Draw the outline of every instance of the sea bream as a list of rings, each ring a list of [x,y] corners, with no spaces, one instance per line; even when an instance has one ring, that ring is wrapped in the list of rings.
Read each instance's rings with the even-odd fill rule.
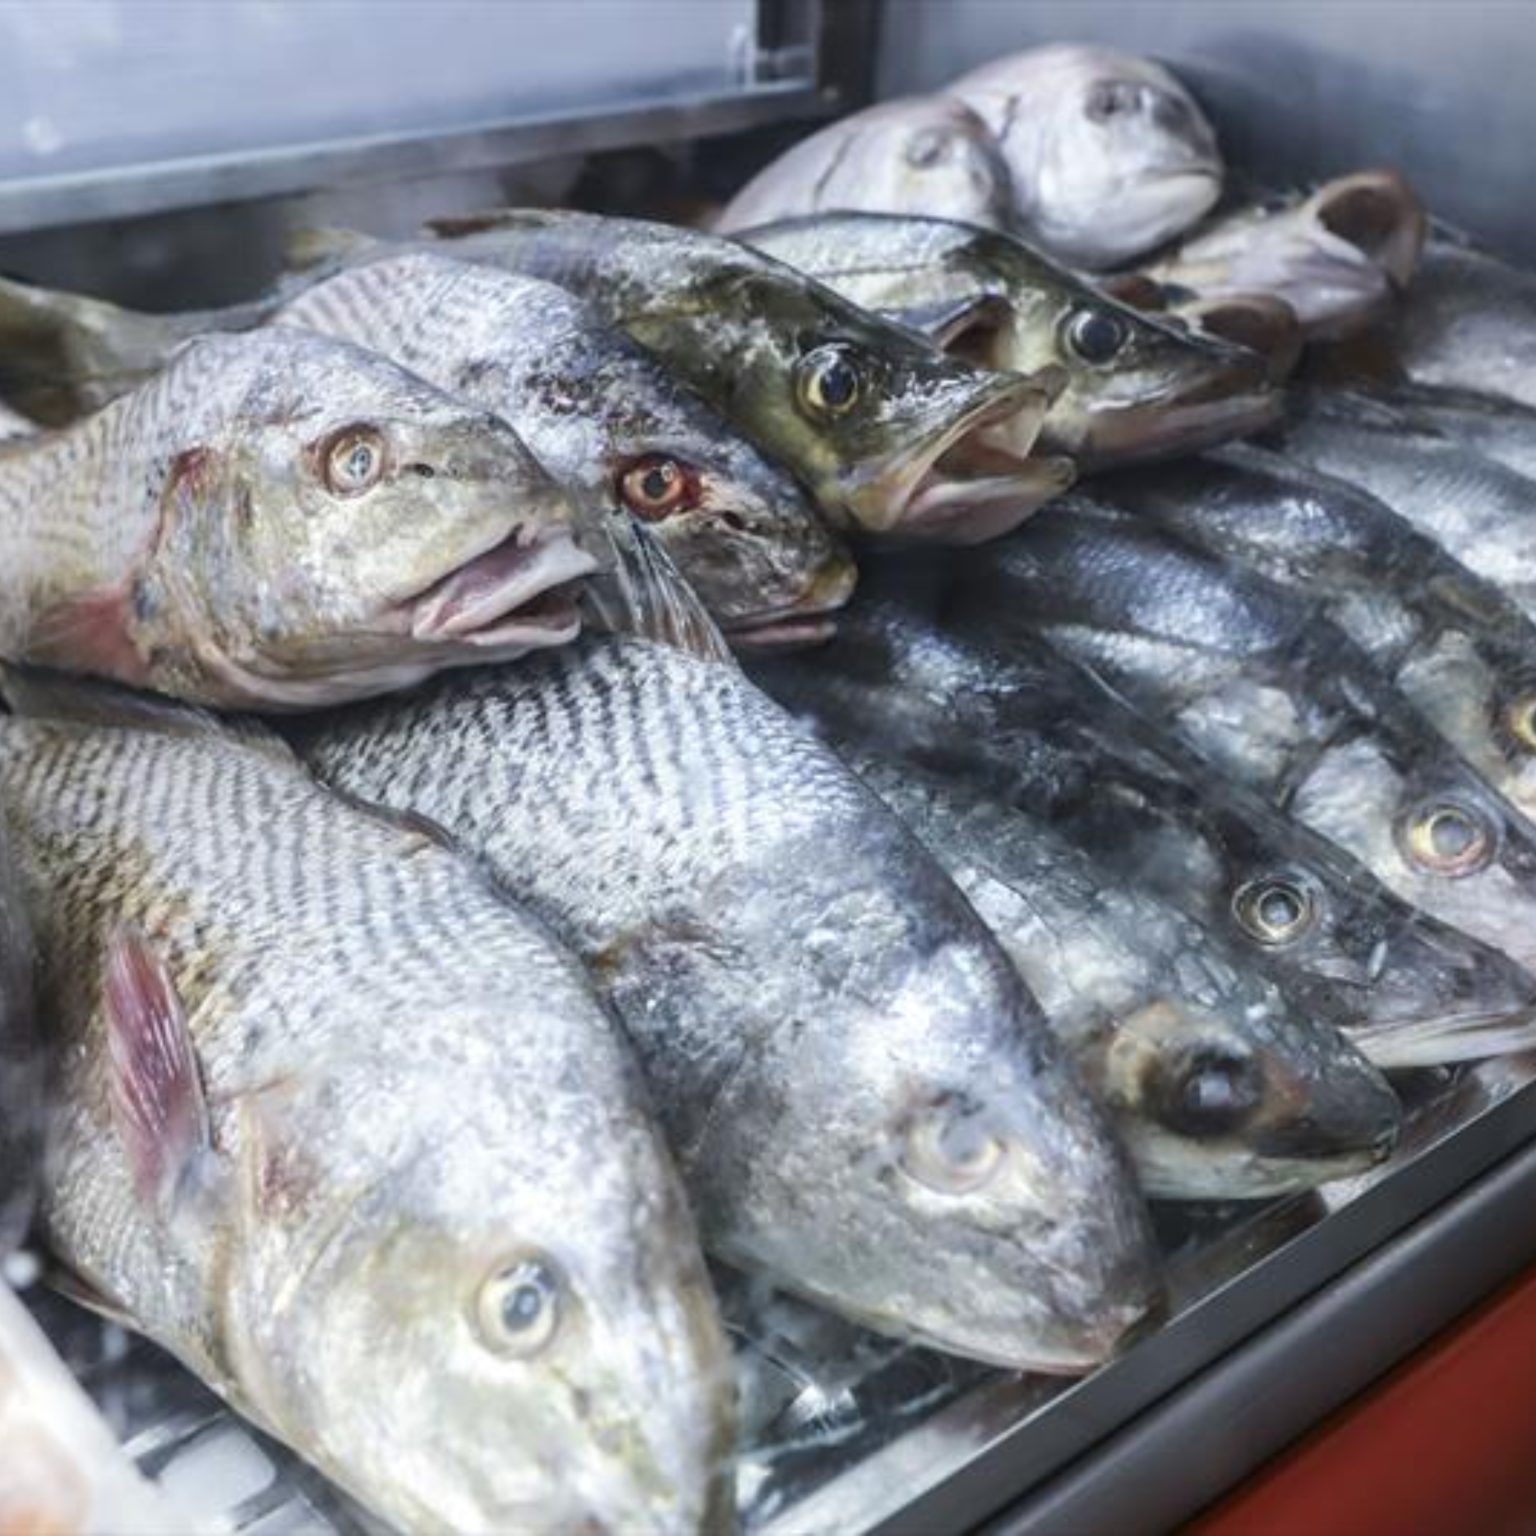
[[[839,708],[847,716],[858,701],[868,740],[881,752],[923,772],[939,772],[962,793],[1019,810],[1083,850],[1104,872],[1108,888],[1140,894],[1194,920],[1240,968],[1277,984],[1300,1016],[1343,1029],[1373,1061],[1389,1067],[1462,1059],[1529,1042],[1536,1005],[1536,979],[1501,953],[1403,903],[1333,844],[1273,811],[1262,798],[1227,780],[1038,638],[988,612],[978,555],[936,570],[933,561],[874,562],[827,658],[841,661]],[[761,662],[754,669],[766,679],[787,668]]]
[[[954,353],[992,368],[1062,373],[1063,382],[1040,428],[1040,445],[1094,467],[1186,452],[1254,431],[1277,417],[1281,405],[1271,362],[1248,349],[1192,332],[1124,304],[1006,234],[943,220],[866,214],[833,214],[744,231],[739,238],[835,289],[850,300],[927,333]]]
[[[745,680],[733,663],[652,639],[591,637],[568,653],[461,676],[382,704],[297,722],[295,740],[322,777],[348,793],[432,817],[582,954],[635,1044],[711,1253],[878,1329],[1010,1368],[1076,1373],[1102,1362],[1151,1303],[1156,1289],[1143,1214],[1128,1167],[1005,954],[939,867],[845,766]]]
[[[960,101],[942,94],[889,100],[839,119],[790,147],[747,182],[714,221],[717,231],[729,233],[771,221],[836,210],[854,210],[947,217],[989,227],[1008,228],[1015,220],[1009,167],[984,121]]]
[[[16,826],[18,860],[39,936],[40,1004],[60,1036],[62,1069],[49,1123],[41,1223],[46,1242],[96,1304],[163,1344],[239,1409],[403,1532],[715,1529],[732,1420],[729,1360],[685,1203],[622,1040],[573,957],[435,838],[345,805],[319,788],[282,745],[246,726],[238,737],[194,714],[119,697],[29,696],[7,688],[13,703],[58,715],[0,720],[0,795]]]
[[[1158,523],[1192,543],[1301,594],[1343,629],[1415,707],[1500,794],[1536,827],[1536,624],[1507,595],[1448,555],[1442,547],[1368,492],[1247,445],[1137,475],[1108,476],[1095,484],[1090,504]]]
[[[1029,237],[1059,259],[1096,271],[1121,265],[1184,231],[1208,211],[1220,196],[1224,169],[1214,130],[1190,92],[1160,63],[1117,50],[1084,44],[1059,43],[1028,49],[984,64],[952,82],[945,90],[973,109],[995,134],[1010,171],[1015,211]]]
[[[1536,833],[1434,731],[1351,640],[1305,599],[1194,548],[1148,523],[1078,505],[1052,516],[998,548],[984,605],[1001,622],[1028,628],[1085,663],[1147,711],[1171,734],[1293,817],[1353,854],[1403,899],[1504,951],[1527,968],[1536,964]]]
[[[200,702],[273,708],[308,707],[402,685],[444,667],[507,659],[572,639],[580,626],[570,585],[598,568],[597,535],[584,530],[579,510],[506,424],[360,348],[290,329],[194,340],[156,378],[76,426],[0,445],[0,518],[5,526],[0,576],[0,655],[104,677]]]
[[[881,666],[855,635],[811,655],[760,669],[777,697],[808,714],[865,781],[939,859],[1000,941],[1069,1048],[1080,1073],[1112,1115],[1149,1196],[1176,1199],[1261,1199],[1366,1168],[1387,1154],[1395,1134],[1400,1108],[1384,1080],[1337,1031],[1301,1017],[1274,987],[1244,968],[1226,940],[1146,888],[1125,884],[1062,826],[880,748],[888,728],[883,687],[863,682]]]

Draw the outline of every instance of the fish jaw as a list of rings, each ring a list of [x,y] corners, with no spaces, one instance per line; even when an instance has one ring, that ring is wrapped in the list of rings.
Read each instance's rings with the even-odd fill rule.
[[[752,651],[797,648],[823,643],[831,639],[837,631],[836,613],[846,605],[855,590],[858,577],[857,566],[850,560],[839,559],[825,564],[801,600],[776,609],[754,614],[725,628],[726,637],[732,648]]]
[[[1118,409],[1095,410],[1074,452],[1084,469],[1136,464],[1189,454],[1256,433],[1280,421],[1284,411],[1283,392],[1261,381],[1230,391],[1219,381],[1195,390]]]

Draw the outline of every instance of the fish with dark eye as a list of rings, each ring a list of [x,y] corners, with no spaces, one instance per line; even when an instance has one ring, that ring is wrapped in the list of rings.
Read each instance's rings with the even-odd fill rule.
[[[1536,827],[1536,623],[1503,592],[1456,561],[1438,544],[1369,493],[1260,449],[1245,446],[1133,476],[1109,476],[1095,484],[1092,506],[1156,523],[1196,546],[1315,601],[1494,790]]]
[[[1223,212],[1190,233],[1177,247],[1144,269],[1146,278],[1208,300],[1250,293],[1269,294],[1290,306],[1308,339],[1339,341],[1387,317],[1415,276],[1427,229],[1427,214],[1416,194],[1401,177],[1390,171],[1367,171],[1331,180],[1308,195],[1272,197]]]
[[[988,227],[1006,228],[1014,221],[1009,167],[987,126],[978,115],[952,96],[912,96],[881,103],[840,119],[789,148],[742,187],[716,220],[714,228],[726,234],[770,221],[838,210],[904,213],[953,218]]]
[[[1002,1366],[1074,1374],[1101,1362],[1152,1302],[1156,1287],[1139,1198],[1115,1144],[1008,959],[942,870],[850,771],[746,681],[732,664],[649,639],[592,637],[559,662],[479,671],[380,705],[298,723],[299,748],[323,778],[349,793],[433,817],[583,955],[635,1045],[711,1253],[878,1329]]]
[[[945,90],[975,111],[996,136],[1010,172],[1015,214],[1029,238],[1061,261],[1097,271],[1121,265],[1188,229],[1214,205],[1220,194],[1224,170],[1214,131],[1194,98],[1168,70],[1153,61],[1113,49],[1080,44],[1050,44],[991,61],[953,81]]]
[[[1316,388],[1298,393],[1283,427],[1274,435],[1273,444],[1291,458],[1372,492],[1466,566],[1506,592],[1529,615],[1536,619],[1536,480],[1378,399]]]
[[[833,214],[742,231],[739,238],[868,308],[926,333],[952,353],[991,368],[1058,375],[1061,384],[1040,431],[1040,445],[1093,468],[1187,452],[1255,431],[1278,418],[1281,402],[1271,361],[1246,347],[1201,334],[1125,305],[1009,235],[943,220],[866,214]]]
[[[1111,1114],[1149,1197],[1177,1199],[1259,1198],[1307,1187],[1371,1166],[1390,1150],[1399,1117],[1398,1102],[1379,1074],[1338,1031],[1304,1018],[1273,986],[1244,967],[1233,945],[1147,888],[1126,885],[1065,827],[880,749],[886,727],[881,690],[865,688],[858,644],[834,645],[813,657],[765,665],[761,672],[777,696],[812,719],[868,784],[938,858],[1000,941],[1066,1044],[1082,1077]]]
[[[1341,1029],[1379,1066],[1403,1066],[1464,1059],[1531,1044],[1536,1009],[1536,979],[1505,955],[1403,903],[1343,851],[1214,771],[1076,665],[989,607],[980,554],[946,562],[883,559],[872,563],[832,646],[817,658],[836,671],[838,720],[859,722],[865,738],[883,755],[924,774],[940,773],[957,791],[1023,812],[1093,858],[1108,885],[1182,913],[1228,948],[1234,966],[1277,985],[1298,1016]],[[753,671],[772,687],[795,668],[765,659]]]
[[[310,707],[400,686],[441,668],[504,659],[570,640],[580,629],[572,585],[598,568],[594,530],[507,424],[360,348],[293,330],[198,339],[181,350],[162,374],[75,426],[0,446],[0,505],[5,524],[0,579],[0,651],[9,658],[109,678],[202,703],[281,709]]]
[[[1481,779],[1307,596],[1296,594],[1211,556],[1139,519],[1079,502],[998,548],[986,609],[1000,621],[1028,629],[1087,665],[1149,713],[1175,738],[1312,829],[1348,850],[1402,898],[1509,954],[1525,967],[1536,965],[1536,832]]]
[[[7,698],[27,714],[0,721],[0,785],[38,938],[40,1004],[59,1036],[61,1069],[48,1125],[40,1227],[49,1247],[100,1307],[164,1345],[251,1420],[289,1444],[391,1527],[409,1532],[715,1531],[728,1495],[733,1389],[729,1361],[686,1203],[623,1041],[573,956],[424,829],[381,819],[327,795],[269,733],[102,689],[60,691],[10,682]]]

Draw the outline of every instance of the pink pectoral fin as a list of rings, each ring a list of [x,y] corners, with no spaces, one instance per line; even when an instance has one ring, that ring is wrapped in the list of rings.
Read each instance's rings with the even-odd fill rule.
[[[114,934],[107,950],[105,996],[113,1121],[128,1158],[138,1192],[145,1201],[169,1201],[191,1162],[211,1144],[208,1111],[184,1008],[166,964],[143,934],[125,925]]]

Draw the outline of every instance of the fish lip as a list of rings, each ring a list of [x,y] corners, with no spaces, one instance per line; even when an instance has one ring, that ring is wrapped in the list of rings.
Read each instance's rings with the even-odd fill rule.
[[[851,560],[830,563],[813,577],[804,596],[774,608],[761,609],[744,617],[726,622],[721,626],[727,640],[733,647],[769,649],[789,645],[816,644],[832,638],[838,630],[834,615],[846,606],[857,585],[858,569]]]
[[[569,532],[559,529],[526,543],[516,528],[509,534],[397,607],[411,638],[422,643],[444,642],[479,647],[521,642],[536,645],[556,644],[575,637],[581,622],[574,603],[575,583],[600,569],[598,559],[580,547]]]
[[[1083,443],[1076,451],[1081,468],[1100,468],[1138,463],[1194,452],[1254,433],[1279,422],[1284,410],[1284,392],[1268,383],[1243,391],[1223,393],[1214,383],[1198,391],[1176,395],[1162,401],[1139,403],[1117,410],[1094,413]]]
[[[769,620],[735,628],[726,632],[727,641],[733,649],[744,649],[756,652],[805,648],[826,643],[835,638],[838,628],[836,618],[807,615],[802,617],[787,616],[778,620]]]
[[[1075,482],[1077,469],[1074,459],[1060,455],[1025,458],[1009,474],[975,478],[944,475],[942,459],[925,474],[914,489],[905,518],[895,531],[910,539],[936,539],[965,544],[979,543],[1006,534]]]

